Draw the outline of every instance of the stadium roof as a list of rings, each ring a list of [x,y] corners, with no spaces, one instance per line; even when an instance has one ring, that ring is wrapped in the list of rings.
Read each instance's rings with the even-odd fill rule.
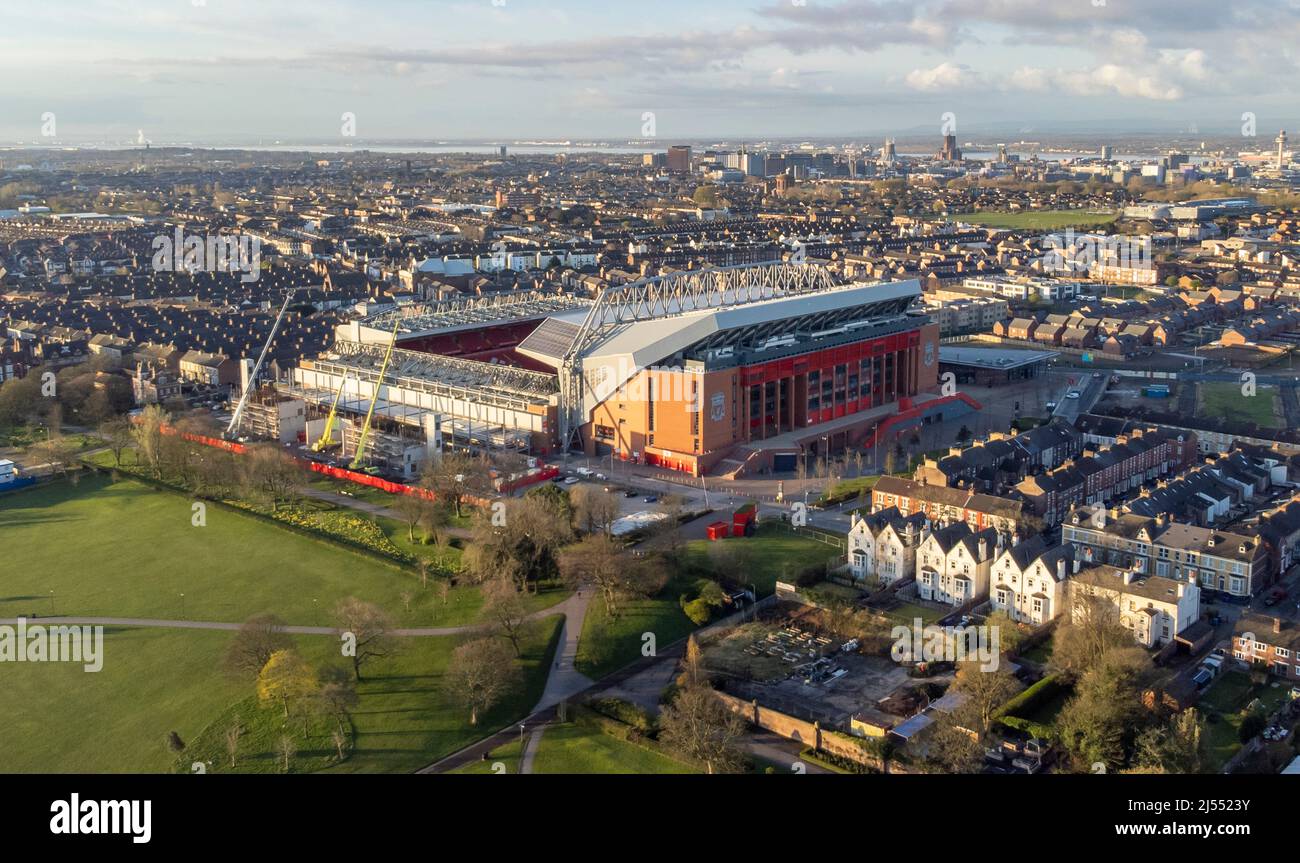
[[[570,313],[580,321],[594,301],[571,295],[529,293],[494,295],[407,306],[377,314],[362,321],[361,326],[387,334],[392,330],[395,315],[401,318],[398,330],[398,339],[540,319]]]

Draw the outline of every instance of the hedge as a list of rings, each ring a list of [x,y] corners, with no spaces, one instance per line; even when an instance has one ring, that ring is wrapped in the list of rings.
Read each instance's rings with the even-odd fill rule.
[[[1037,708],[1054,698],[1068,687],[1057,675],[1048,675],[1005,703],[994,715],[995,720],[1005,717],[1019,717],[1023,714],[1034,712]]]

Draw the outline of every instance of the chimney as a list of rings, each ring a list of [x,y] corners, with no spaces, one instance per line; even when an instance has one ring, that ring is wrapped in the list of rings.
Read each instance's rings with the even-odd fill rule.
[[[1274,617],[1272,623],[1272,630],[1274,634],[1280,634],[1282,630],[1282,619],[1279,617]]]
[[[981,537],[978,543],[978,560],[983,561],[987,559],[988,555],[988,547],[987,538]]]
[[[1076,575],[1080,571],[1081,563],[1077,558],[1073,560],[1073,571]]]
[[[1066,559],[1062,557],[1057,560],[1057,581],[1064,581],[1066,577]]]
[[[1131,585],[1135,577],[1134,571],[1130,570],[1126,570],[1123,574],[1123,581],[1124,585]]]

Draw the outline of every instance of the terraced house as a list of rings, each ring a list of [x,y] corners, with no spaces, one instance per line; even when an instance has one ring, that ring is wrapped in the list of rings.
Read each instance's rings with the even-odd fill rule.
[[[989,528],[975,532],[964,522],[958,522],[931,532],[921,544],[917,552],[917,590],[921,599],[957,606],[988,595],[990,573],[995,555],[1000,551],[1002,543],[1001,536],[995,529]]]
[[[847,537],[847,554],[849,569],[854,579],[864,581],[875,579],[883,586],[914,576],[916,549],[930,533],[930,522],[923,512],[904,517],[895,507],[862,517],[851,515],[852,526]]]
[[[1175,522],[1163,515],[1153,518],[1094,507],[1092,511],[1076,508],[1062,526],[1062,542],[1075,543],[1083,563],[1124,568],[1138,567],[1142,572],[1197,584],[1203,590],[1238,599],[1248,598],[1270,583],[1275,572],[1272,556],[1266,543],[1259,537]]]
[[[1014,621],[1037,626],[1053,620],[1067,608],[1068,579],[1079,570],[1079,563],[1075,558],[1073,546],[1065,545],[1048,548],[1040,535],[1023,542],[1014,537],[1011,545],[1003,550],[993,565],[991,578],[990,599],[992,611],[1003,611]]]

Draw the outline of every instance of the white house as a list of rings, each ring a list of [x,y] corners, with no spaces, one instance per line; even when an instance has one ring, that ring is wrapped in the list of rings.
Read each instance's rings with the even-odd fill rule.
[[[1100,597],[1116,605],[1121,624],[1132,632],[1136,643],[1149,648],[1167,643],[1200,618],[1200,587],[1194,582],[1143,573],[1140,562],[1138,568],[1122,569],[1110,566],[1099,566],[1081,570],[1071,580],[1072,614],[1077,618],[1084,610],[1081,600],[1090,597]]]
[[[1041,537],[1036,536],[1022,543],[1014,539],[1010,547],[1004,549],[992,567],[990,601],[992,610],[1004,612],[1014,621],[1037,626],[1053,620],[1066,609],[1068,598],[1068,579],[1079,570],[1079,562],[1075,559],[1073,546],[1067,544],[1048,548]]]
[[[923,512],[904,517],[895,507],[865,516],[851,515],[851,527],[847,536],[847,562],[853,578],[859,582],[877,578],[883,587],[899,580],[912,577],[915,573],[915,558],[917,548],[929,533],[929,521]]]
[[[988,594],[993,559],[1000,552],[1001,536],[995,528],[989,528],[975,532],[964,522],[959,522],[931,532],[918,548],[916,560],[916,575],[918,594],[921,599],[957,606]]]

